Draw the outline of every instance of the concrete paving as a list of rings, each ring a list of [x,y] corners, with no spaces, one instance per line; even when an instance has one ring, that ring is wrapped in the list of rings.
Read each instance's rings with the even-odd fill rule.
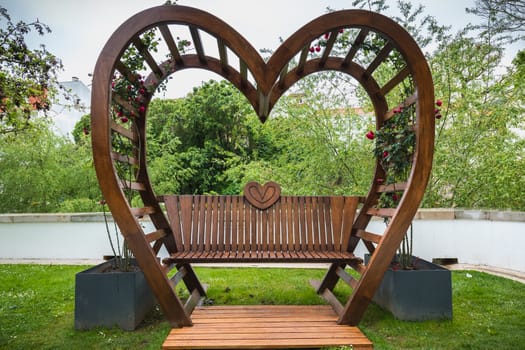
[[[28,264],[51,265],[96,265],[103,262],[102,258],[101,260],[92,259],[6,259],[0,258],[0,264]]]

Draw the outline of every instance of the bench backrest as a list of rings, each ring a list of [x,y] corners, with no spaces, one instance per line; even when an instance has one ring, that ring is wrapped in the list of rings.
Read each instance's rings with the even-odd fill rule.
[[[244,196],[222,195],[175,195],[163,196],[178,251],[200,251],[204,252],[217,251],[283,251],[303,251],[342,252],[346,251],[357,206],[360,197],[342,196],[280,196],[280,188],[277,194],[273,191],[250,191],[252,193],[262,192],[261,198],[253,198],[246,186]]]

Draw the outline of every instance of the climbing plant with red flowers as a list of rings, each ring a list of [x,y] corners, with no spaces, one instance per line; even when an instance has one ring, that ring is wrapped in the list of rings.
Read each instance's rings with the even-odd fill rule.
[[[382,127],[375,131],[368,131],[365,135],[367,139],[375,141],[373,153],[385,173],[385,178],[378,180],[380,185],[390,185],[405,182],[409,175],[411,169],[416,137],[414,130],[415,114],[415,105],[405,106],[403,103],[392,109],[393,116],[385,121]],[[402,196],[402,192],[394,192],[388,193],[384,193],[379,197],[378,207],[395,207]],[[442,104],[442,100],[437,100],[436,103],[435,115],[436,119],[441,119],[441,114],[439,108]]]
[[[411,168],[416,138],[414,127],[416,113],[414,104],[408,105],[401,104],[391,110],[393,115],[385,121],[382,127],[374,132],[370,130],[364,135],[367,139],[375,141],[373,153],[384,172],[385,178],[378,179],[378,185],[396,185],[404,182],[408,179]],[[413,269],[412,260],[413,234],[412,224],[409,231],[403,240],[399,248],[398,260],[396,264],[403,269]],[[380,208],[391,208],[396,207],[402,196],[403,191],[395,191],[395,187],[393,192],[385,192],[380,195],[377,205]],[[441,119],[441,113],[439,108],[443,105],[441,100],[436,100],[435,119]]]

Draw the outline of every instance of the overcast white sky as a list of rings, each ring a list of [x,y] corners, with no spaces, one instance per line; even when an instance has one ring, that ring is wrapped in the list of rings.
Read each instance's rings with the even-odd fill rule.
[[[45,44],[49,51],[61,59],[64,65],[64,70],[60,75],[60,80],[69,81],[74,75],[87,85],[91,83],[88,74],[92,72],[98,56],[104,44],[119,25],[137,12],[155,6],[164,4],[165,0],[0,0],[0,5],[7,8],[13,20],[33,21],[37,18],[51,27],[52,33],[41,37],[34,35],[33,44]],[[286,38],[309,21],[326,13],[327,7],[337,10],[352,8],[352,0],[180,0],[177,4],[196,7],[209,12],[224,20],[239,32],[257,49],[267,48],[276,49],[279,44],[279,37]],[[479,20],[474,16],[466,14],[465,8],[473,6],[475,0],[419,0],[413,2],[424,4],[427,13],[435,16],[441,24],[452,25],[454,29],[462,28],[469,22]],[[188,70],[174,75],[176,86],[171,82],[167,97],[175,97],[184,96],[194,86],[199,86],[202,81],[215,77],[206,71]],[[387,0],[393,11],[396,7],[396,0]]]
[[[37,18],[50,26],[53,32],[37,39],[39,43],[44,43],[51,52],[62,59],[65,69],[61,76],[61,80],[70,80],[72,76],[79,77],[82,81],[89,83],[88,73],[92,71],[101,48],[116,28],[123,22],[137,12],[150,7],[163,4],[165,0],[0,0],[0,4],[7,8],[13,19],[17,20],[32,21]],[[248,39],[256,49],[267,48],[275,49],[279,43],[279,37],[286,38],[307,22],[325,13],[327,7],[335,9],[351,8],[352,0],[243,0],[180,0],[178,4],[200,8],[217,16],[227,22]],[[461,27],[477,18],[466,15],[465,8],[473,5],[473,0],[422,0],[429,13],[435,16],[441,23]],[[395,1],[391,0],[391,7],[395,8]]]

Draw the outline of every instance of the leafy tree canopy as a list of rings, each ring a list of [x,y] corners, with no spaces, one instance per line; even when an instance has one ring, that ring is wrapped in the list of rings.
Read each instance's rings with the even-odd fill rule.
[[[164,193],[239,193],[241,185],[224,176],[225,169],[257,158],[267,150],[265,136],[260,131],[262,127],[246,99],[237,89],[227,82],[210,81],[195,89],[186,98],[177,100],[153,100],[150,106],[148,117],[148,155],[151,160],[151,174],[154,182],[161,184],[160,190]]]
[[[500,37],[505,40],[513,42],[525,39],[525,1],[521,0],[476,0],[474,7],[466,9],[467,13],[472,13],[482,18],[485,22],[474,27],[482,30],[482,35],[490,33]]]
[[[195,89],[186,98],[174,100],[153,100],[148,108],[147,129],[148,170],[157,193],[206,193],[239,194],[247,181],[278,181],[283,187],[283,192],[291,194],[363,194],[367,191],[374,165],[373,144],[364,134],[374,128],[368,96],[357,89],[356,97],[365,111],[357,114],[349,103],[349,91],[356,89],[347,76],[327,72],[302,79],[294,88],[294,93],[282,97],[265,124],[260,123],[245,98],[230,83],[210,81]],[[436,143],[433,172],[424,203],[428,207],[508,208],[525,211],[524,186],[525,141],[514,130],[525,130],[525,51],[519,52],[510,68],[501,69],[504,41],[492,39],[498,24],[492,20],[490,31],[482,32],[470,26],[454,34],[425,14],[421,7],[401,1],[399,22],[416,34],[420,44],[433,48],[433,52],[427,53],[435,84],[435,94],[443,103],[436,126]],[[0,137],[0,212],[13,212],[97,210],[99,192],[91,162],[89,116],[84,116],[73,132],[76,144],[51,134],[47,120],[30,116],[36,108],[33,97],[48,90],[59,65],[58,60],[46,70],[40,70],[42,80],[28,75],[19,84],[27,89],[6,89],[24,76],[3,62],[0,77],[1,108]],[[21,31],[21,40],[1,46],[2,53],[23,40],[25,33],[41,28],[43,35],[48,28],[36,21]],[[357,6],[382,11],[386,8],[386,1],[355,0]],[[2,30],[0,40],[14,37],[17,26],[11,23],[6,11],[2,9],[1,18],[11,24],[11,31]],[[381,80],[390,74],[378,69],[374,78]],[[392,106],[399,102],[395,96],[388,100]],[[26,57],[13,54],[13,60]],[[22,65],[15,65],[20,71],[26,68]]]
[[[75,145],[68,139],[54,134],[49,121],[39,118],[34,121],[35,127],[26,129],[16,134],[10,134],[0,137],[0,189],[0,213],[41,212],[62,212],[95,211],[100,210],[98,203],[101,197],[99,187],[95,177],[89,143],[84,141],[81,145]]]
[[[8,133],[18,132],[31,125],[35,113],[39,111],[47,111],[50,107],[50,100],[54,93],[57,80],[57,74],[62,67],[61,61],[47,50],[43,45],[36,49],[30,49],[26,42],[26,37],[30,32],[35,31],[40,35],[52,32],[50,28],[37,20],[30,23],[21,21],[13,22],[6,8],[0,6],[0,65],[0,135]]]

